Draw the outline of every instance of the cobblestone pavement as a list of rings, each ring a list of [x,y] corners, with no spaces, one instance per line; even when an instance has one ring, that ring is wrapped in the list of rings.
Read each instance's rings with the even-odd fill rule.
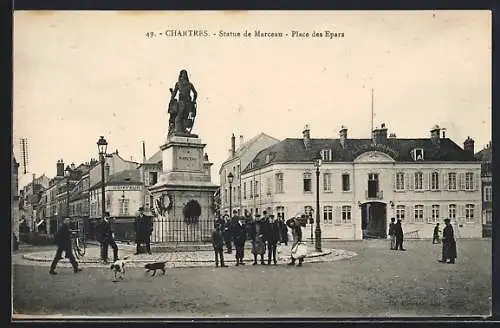
[[[143,267],[144,263],[157,262],[166,262],[166,267],[188,267],[213,266],[214,262],[214,251],[206,251],[156,252],[152,254],[144,254],[134,255],[134,248],[127,245],[119,245],[119,258],[126,258],[129,262],[127,267]],[[310,252],[304,262],[312,263],[329,262],[349,258],[356,255],[356,253],[340,249],[323,249],[322,252],[315,252],[312,245],[310,245]],[[14,263],[19,264],[49,266],[55,254],[55,249],[35,252],[28,252],[14,256]],[[105,265],[100,263],[99,247],[94,245],[89,245],[84,256],[77,260],[82,267],[100,267]],[[282,245],[277,248],[277,261],[282,264],[289,261],[290,251],[290,246]],[[224,259],[227,264],[235,264],[235,250],[231,254],[224,253]],[[246,262],[251,264],[253,256],[250,251],[250,249],[246,249]],[[70,267],[70,262],[66,259],[62,259],[57,266],[61,267]],[[112,259],[112,252],[110,248],[109,254]],[[267,253],[265,257],[267,262]]]
[[[117,283],[112,283],[112,272],[106,267],[91,267],[83,264],[84,270],[76,275],[67,267],[58,267],[59,276],[48,275],[47,262],[28,262],[28,264],[13,264],[13,307],[16,318],[25,315],[60,315],[114,317],[158,317],[162,318],[199,317],[231,318],[240,317],[337,317],[371,316],[375,317],[489,315],[491,311],[491,240],[461,240],[457,241],[458,255],[457,264],[441,264],[436,261],[440,256],[442,245],[432,245],[431,241],[405,241],[406,252],[389,250],[387,241],[340,242],[324,243],[324,248],[348,250],[358,255],[339,261],[316,263],[307,262],[300,268],[284,265],[248,265],[236,267],[233,263],[227,268],[204,267],[186,268],[169,268],[166,275],[148,276],[143,268],[131,268],[127,270],[125,279]]]

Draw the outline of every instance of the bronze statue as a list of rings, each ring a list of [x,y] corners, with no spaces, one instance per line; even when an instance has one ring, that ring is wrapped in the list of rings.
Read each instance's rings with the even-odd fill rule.
[[[196,115],[196,108],[197,92],[193,85],[189,80],[188,75],[186,70],[181,70],[179,75],[178,82],[176,82],[174,89],[170,88],[171,96],[168,111],[170,115],[169,122],[169,130],[168,135],[176,134],[181,135],[191,135],[191,133]],[[174,98],[179,94],[178,99]],[[193,93],[193,97],[191,97],[191,92]]]

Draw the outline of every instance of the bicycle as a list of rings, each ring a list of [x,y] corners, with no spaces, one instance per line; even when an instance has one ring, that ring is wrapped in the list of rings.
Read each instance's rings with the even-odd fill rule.
[[[76,230],[71,230],[72,236],[72,248],[74,249],[76,258],[78,259],[82,258],[85,255],[86,251],[86,242],[85,238],[84,231],[79,229],[74,229]]]

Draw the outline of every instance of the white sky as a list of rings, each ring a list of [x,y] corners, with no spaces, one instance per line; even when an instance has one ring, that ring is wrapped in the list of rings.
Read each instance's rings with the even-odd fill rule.
[[[214,165],[212,170],[213,182],[218,183],[218,169],[227,156],[231,133],[235,133],[238,145],[240,133],[247,140],[262,131],[277,138],[300,137],[305,123],[310,125],[312,137],[337,137],[340,125],[348,126],[350,138],[367,138],[370,132],[371,88],[375,89],[375,126],[383,122],[399,137],[428,137],[431,126],[438,124],[447,129],[447,135],[460,145],[470,135],[476,142],[476,152],[491,140],[491,15],[487,11],[365,12],[307,12],[14,12],[14,107],[13,126],[15,154],[19,161],[19,137],[29,138],[30,172],[55,176],[57,159],[78,164],[97,156],[97,140],[101,134],[109,141],[108,151],[117,150],[126,159],[142,160],[142,139],[146,142],[147,157],[151,156],[164,141],[167,132],[169,88],[174,86],[180,69],[186,69],[198,92],[198,114],[193,131],[207,143],[206,151]],[[289,33],[293,30],[312,32],[326,29],[345,33],[344,39],[309,38],[305,39],[274,39],[157,37],[151,40],[144,35],[149,31],[161,32],[167,29],[206,29],[210,32],[256,30]]]

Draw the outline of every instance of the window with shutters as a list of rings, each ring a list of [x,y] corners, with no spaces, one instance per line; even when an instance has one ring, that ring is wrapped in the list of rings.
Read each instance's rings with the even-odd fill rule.
[[[439,190],[439,173],[437,172],[432,172],[431,174],[430,185],[430,189],[433,190]]]
[[[323,186],[324,192],[331,192],[332,190],[331,177],[331,173],[327,172],[326,171],[323,175]]]
[[[271,195],[272,193],[272,186],[271,177],[267,177],[266,180],[266,186],[267,188],[266,193],[267,195]]]
[[[403,221],[405,217],[405,206],[403,205],[397,205],[396,208],[396,219],[401,219],[399,220]]]
[[[236,201],[236,199],[240,200],[240,188],[238,185],[238,188],[234,187],[233,188],[233,200]]]
[[[345,224],[351,224],[351,206],[342,206],[342,223]]]
[[[491,202],[492,200],[492,186],[484,186],[484,201],[487,202]]]
[[[485,224],[492,224],[492,211],[490,210],[486,210],[485,213]]]
[[[285,211],[285,210],[284,206],[277,206],[276,208],[277,218],[280,219],[284,219]]]
[[[457,205],[455,204],[449,204],[448,209],[448,217],[451,221],[455,221],[456,219],[456,213]]]
[[[119,200],[119,214],[122,215],[128,215],[129,213],[129,199],[123,199],[123,198]]]
[[[423,190],[423,173],[421,172],[415,172],[414,177],[414,189],[417,190]]]
[[[254,184],[254,196],[257,197],[259,196],[259,181],[255,181]]]
[[[474,223],[474,204],[466,204],[465,207],[465,218],[467,223]]]
[[[253,183],[251,180],[249,183],[249,198],[252,199],[253,197]]]
[[[474,176],[473,172],[466,172],[465,175],[465,190],[473,190],[474,188],[474,182],[473,180]]]
[[[414,208],[414,222],[417,223],[423,223],[424,221],[424,205],[415,205]]]
[[[332,206],[324,206],[323,209],[323,222],[326,224],[332,224],[333,222],[333,210]]]
[[[342,175],[342,191],[349,191],[351,190],[350,185],[350,175],[347,173],[343,174]]]
[[[430,221],[428,222],[432,222],[434,223],[439,221],[440,211],[440,206],[438,205],[432,205],[432,209]]]
[[[319,153],[321,153],[321,157],[323,161],[331,161],[332,159],[332,150],[330,149],[324,149]]]
[[[224,198],[226,204],[228,201],[228,191],[226,187],[224,190]]]
[[[247,199],[247,185],[245,181],[243,184],[243,199]]]
[[[305,172],[303,175],[303,191],[307,193],[312,192],[312,182],[311,173],[309,172]]]
[[[283,173],[276,173],[275,177],[276,181],[276,193],[283,193],[284,191],[284,187],[283,180],[284,182],[284,177]]]
[[[398,172],[396,175],[396,190],[401,191],[402,189],[403,191],[405,187],[404,178],[404,173],[402,172]]]
[[[448,173],[448,190],[457,190],[457,175],[455,172],[452,172]]]
[[[313,211],[313,210],[312,206],[307,205],[305,206],[304,207],[304,214],[308,217],[312,217]]]

